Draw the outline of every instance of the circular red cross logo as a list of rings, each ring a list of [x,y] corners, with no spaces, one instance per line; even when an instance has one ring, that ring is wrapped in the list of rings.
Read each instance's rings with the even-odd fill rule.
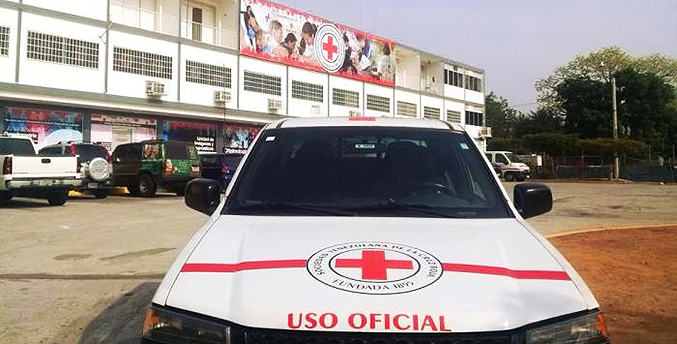
[[[424,251],[410,246],[383,242],[355,242],[332,246],[317,252],[308,259],[307,264],[308,272],[317,280],[329,286],[346,291],[369,294],[394,294],[414,291],[434,283],[442,275],[442,265],[435,257]]]
[[[343,41],[343,34],[338,28],[330,24],[324,24],[319,27],[315,35],[314,46],[315,57],[324,70],[331,72],[337,72],[342,67],[345,57],[345,45]]]

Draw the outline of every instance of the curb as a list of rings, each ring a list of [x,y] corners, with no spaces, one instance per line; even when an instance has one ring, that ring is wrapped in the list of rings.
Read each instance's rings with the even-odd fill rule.
[[[612,227],[602,227],[571,231],[559,233],[545,236],[546,239],[556,238],[558,237],[576,234],[580,234],[584,233],[611,230],[637,229],[649,229],[656,228],[673,227],[677,227],[677,223],[667,223],[669,224],[645,225],[634,226]]]

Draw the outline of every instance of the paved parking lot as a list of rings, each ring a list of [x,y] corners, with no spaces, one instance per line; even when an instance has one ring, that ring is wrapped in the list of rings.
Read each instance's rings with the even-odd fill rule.
[[[15,199],[0,209],[0,343],[99,343],[107,338],[107,342],[134,342],[139,333],[144,304],[148,302],[162,275],[186,242],[207,217],[185,207],[182,199],[166,193],[152,199],[112,196],[102,201],[87,197],[72,199],[63,207],[49,207],[44,200]],[[529,220],[537,229],[547,235],[590,228],[667,224],[677,224],[677,186],[641,184],[571,183],[550,183],[555,198],[554,209],[551,213]],[[505,183],[510,193],[514,183]]]

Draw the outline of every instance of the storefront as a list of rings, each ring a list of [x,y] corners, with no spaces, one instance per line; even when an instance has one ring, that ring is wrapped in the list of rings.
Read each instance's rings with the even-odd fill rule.
[[[106,147],[109,151],[113,151],[120,144],[150,140],[157,138],[157,121],[154,119],[124,116],[96,114],[91,114],[91,142]]]
[[[261,128],[253,126],[238,125],[222,124],[222,135],[224,139],[224,143],[223,152],[228,153],[236,153],[234,152],[244,153],[253,141]]]
[[[29,137],[33,140],[38,149],[47,145],[53,144],[64,141],[81,141],[83,138],[83,131],[82,124],[83,114],[78,112],[73,112],[34,108],[14,107],[2,107],[2,125],[4,133],[11,133],[15,135],[21,135]]]
[[[161,125],[161,138],[165,140],[173,140],[193,143],[198,151],[199,152],[216,152],[218,125],[214,123],[204,123],[180,121],[174,121],[164,120]]]

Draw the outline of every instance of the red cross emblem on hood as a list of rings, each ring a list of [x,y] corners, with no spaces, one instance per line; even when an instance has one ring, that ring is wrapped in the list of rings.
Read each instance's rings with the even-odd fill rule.
[[[387,273],[388,269],[413,269],[413,262],[410,260],[389,260],[385,258],[385,251],[377,250],[363,250],[361,259],[336,259],[335,264],[336,268],[362,268],[362,279],[369,280],[387,280]]]

